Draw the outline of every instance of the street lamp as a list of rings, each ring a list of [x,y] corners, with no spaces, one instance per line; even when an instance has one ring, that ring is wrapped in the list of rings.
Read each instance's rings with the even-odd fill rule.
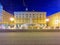
[[[47,17],[46,22],[47,24],[46,25],[48,26],[49,19]]]
[[[46,19],[46,22],[50,21],[48,20],[50,19]]]
[[[14,18],[12,17],[10,17],[10,26],[9,27],[13,29],[14,25],[13,26],[14,22]]]
[[[12,17],[11,16],[10,21],[14,21],[14,18]]]
[[[14,18],[12,16],[10,19],[10,24],[14,24]]]

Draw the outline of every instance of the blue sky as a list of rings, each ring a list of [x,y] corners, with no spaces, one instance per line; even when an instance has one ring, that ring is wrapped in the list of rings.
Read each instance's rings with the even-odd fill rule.
[[[3,6],[4,10],[5,10],[13,14],[14,11],[25,11],[26,6],[29,10],[30,11],[34,10],[37,11],[41,11],[44,12],[42,11],[47,12],[47,16],[51,15],[52,14],[56,13],[60,11],[60,0],[24,0],[25,4],[25,7],[23,4],[23,0],[0,0]]]

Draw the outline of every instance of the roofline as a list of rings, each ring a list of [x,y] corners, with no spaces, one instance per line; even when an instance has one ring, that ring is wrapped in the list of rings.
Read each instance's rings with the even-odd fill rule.
[[[5,10],[2,10],[8,13],[13,16],[14,16],[14,15],[10,13]]]
[[[46,17],[54,16],[52,15],[59,13],[60,13],[60,12],[57,12],[53,14]]]
[[[13,11],[16,12],[41,12],[39,11]],[[46,12],[45,11],[45,13],[46,13]]]

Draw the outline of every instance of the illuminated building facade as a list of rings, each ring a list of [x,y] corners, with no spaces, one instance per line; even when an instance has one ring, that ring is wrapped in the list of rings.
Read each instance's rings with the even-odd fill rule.
[[[3,16],[2,14],[3,23],[6,24],[11,24],[10,18],[14,16],[13,15],[4,10],[3,9],[3,14],[2,12]]]
[[[14,18],[13,15],[4,10],[3,9],[2,15],[3,13],[2,17],[3,21],[2,19],[2,23],[7,30],[8,26],[15,24],[14,23],[14,21],[11,21],[10,18]]]
[[[56,13],[50,16],[48,16],[49,19],[48,26],[53,27],[60,27],[60,12],[59,12],[57,13]]]
[[[9,19],[14,17],[13,16],[13,15],[4,10],[3,11],[3,7],[1,3],[0,4],[0,29],[7,29],[9,25],[10,25],[14,24],[14,20],[13,22]]]
[[[17,26],[21,25],[20,26],[24,24],[28,24],[26,25],[32,24],[30,25],[36,24],[41,26],[45,26],[46,24],[46,12],[29,12],[25,11],[27,12],[14,12],[14,16],[16,21],[14,22],[18,25]]]

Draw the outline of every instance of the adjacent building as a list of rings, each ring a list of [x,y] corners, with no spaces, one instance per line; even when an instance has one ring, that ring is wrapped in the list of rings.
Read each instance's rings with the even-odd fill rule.
[[[60,12],[56,12],[58,13],[52,14],[53,15],[46,17],[49,19],[48,26],[53,27],[60,27]]]
[[[14,16],[6,11],[4,10],[3,9],[2,16],[2,23],[6,29],[7,27],[8,29],[8,26],[14,25],[14,21],[11,21],[10,18],[14,18]]]
[[[13,18],[13,15],[4,10],[3,11],[3,7],[1,3],[0,4],[0,29],[4,29],[3,28],[7,29],[9,25],[10,25],[14,24],[15,23],[11,21],[10,18]]]

